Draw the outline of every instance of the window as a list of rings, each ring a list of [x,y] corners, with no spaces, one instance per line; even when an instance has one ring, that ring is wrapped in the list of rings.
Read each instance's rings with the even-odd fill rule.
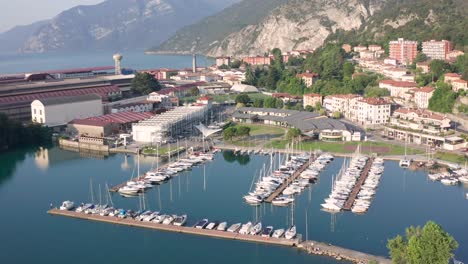
[[[42,115],[42,110],[40,110],[40,115]]]
[[[40,123],[44,123],[43,120],[42,116],[40,119]]]
[[[34,109],[34,114],[36,114],[36,109]]]

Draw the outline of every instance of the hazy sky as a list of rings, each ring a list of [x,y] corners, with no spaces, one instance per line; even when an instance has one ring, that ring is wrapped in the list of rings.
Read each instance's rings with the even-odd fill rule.
[[[0,32],[5,31],[17,25],[26,25],[37,21],[51,18],[65,10],[78,5],[84,5],[95,4],[104,1],[102,0],[0,0]]]

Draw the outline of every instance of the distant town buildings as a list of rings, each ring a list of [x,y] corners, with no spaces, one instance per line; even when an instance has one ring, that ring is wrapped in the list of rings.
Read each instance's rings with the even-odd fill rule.
[[[363,98],[361,95],[353,94],[337,94],[333,95],[326,96],[323,100],[323,107],[327,110],[331,112],[340,112],[344,117],[352,119],[355,115],[357,108],[357,101]]]
[[[252,56],[250,57],[245,57],[241,60],[244,62],[251,65],[270,65],[272,60],[273,59],[269,56]]]
[[[429,104],[429,101],[432,96],[434,92],[434,88],[430,87],[424,87],[420,89],[417,89],[414,93],[414,100],[418,108],[422,108],[424,109],[428,108]]]
[[[450,84],[454,81],[456,80],[460,80],[461,79],[461,75],[456,73],[446,73],[444,76],[444,82]]]
[[[413,63],[413,62],[417,55],[417,49],[418,43],[417,41],[413,41],[405,40],[402,38],[397,39],[399,40],[389,42],[389,58],[391,59],[395,59],[398,64],[408,65],[409,64]]]
[[[303,105],[304,109],[308,106],[315,108],[318,102],[321,106],[322,104],[322,95],[318,94],[312,93],[310,94],[304,94],[303,99]]]
[[[466,80],[458,79],[460,80],[456,80],[452,81],[452,90],[455,92],[457,92],[461,90],[468,90],[468,82]]]
[[[31,103],[32,122],[42,124],[46,126],[53,127],[66,125],[69,122],[74,119],[80,118],[84,118],[101,115],[103,114],[102,98],[96,94],[86,94],[82,95],[63,97],[54,97],[35,100]]]
[[[427,57],[431,59],[446,60],[448,55],[452,49],[453,45],[452,42],[445,40],[437,41],[433,40],[429,40],[431,41],[422,42],[422,53],[426,55]]]
[[[403,81],[387,80],[383,80],[379,82],[379,87],[382,88],[389,90],[392,97],[395,97],[404,98],[406,93],[410,90],[418,87],[417,83],[413,82]]]
[[[231,63],[231,57],[225,56],[223,57],[217,57],[216,60],[216,66],[219,67],[224,65],[229,66]]]

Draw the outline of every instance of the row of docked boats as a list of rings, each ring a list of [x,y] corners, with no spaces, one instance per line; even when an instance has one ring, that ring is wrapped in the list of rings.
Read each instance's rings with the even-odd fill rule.
[[[161,184],[166,182],[174,176],[178,175],[179,173],[189,169],[202,163],[214,159],[214,154],[210,153],[200,153],[197,155],[192,155],[186,158],[182,158],[170,163],[163,167],[148,171],[145,175],[137,179],[128,181],[126,184],[118,189],[119,193],[126,196],[135,196],[149,189],[154,185]]]
[[[184,226],[187,222],[187,214],[179,215],[163,214],[157,211],[137,211],[118,209],[104,205],[97,205],[90,203],[83,203],[76,207],[73,201],[64,201],[59,209],[66,211],[74,211],[79,213],[112,217],[123,219],[132,219],[136,221],[146,222],[158,224],[180,226]],[[259,235],[263,237],[294,239],[297,235],[296,226],[292,226],[286,229],[280,229],[274,230],[272,226],[266,226],[264,229],[261,222],[252,223],[250,221],[244,224],[240,223],[236,223],[229,226],[227,222],[211,221],[211,222],[207,219],[200,219],[193,227],[198,229],[202,229],[224,231],[234,233],[238,233],[242,235]]]
[[[381,177],[384,170],[384,160],[381,158],[375,158],[368,173],[368,176],[361,187],[351,209],[352,213],[363,213],[367,212],[371,204],[376,192],[376,190],[380,182]]]
[[[272,150],[257,149],[251,148],[253,149],[245,148],[241,149],[239,148],[235,148],[234,150],[234,154],[239,155],[273,155],[276,153]]]
[[[466,184],[468,184],[468,170],[463,168],[459,168],[461,169],[454,170],[450,172],[436,173],[432,173],[428,174],[428,178],[433,181],[439,181],[443,184],[449,186],[453,186],[457,185],[461,183]]]
[[[332,179],[332,189],[330,194],[321,205],[324,210],[334,212],[342,211],[345,205],[362,174],[365,167],[369,161],[369,157],[356,154],[351,160],[348,167],[344,161],[343,166],[335,179]],[[376,189],[379,183],[381,175],[384,169],[383,159],[379,158],[376,158],[369,171],[368,177],[360,189],[351,209],[355,213],[363,213],[367,211],[376,192]]]

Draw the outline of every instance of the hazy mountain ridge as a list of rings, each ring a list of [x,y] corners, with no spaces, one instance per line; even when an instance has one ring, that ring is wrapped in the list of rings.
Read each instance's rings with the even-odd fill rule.
[[[239,0],[117,0],[108,0],[96,5],[74,7],[61,13],[34,31],[20,47],[23,52],[37,52],[112,49],[116,50],[143,49],[162,42],[180,28],[193,23],[208,15],[212,14]]]

